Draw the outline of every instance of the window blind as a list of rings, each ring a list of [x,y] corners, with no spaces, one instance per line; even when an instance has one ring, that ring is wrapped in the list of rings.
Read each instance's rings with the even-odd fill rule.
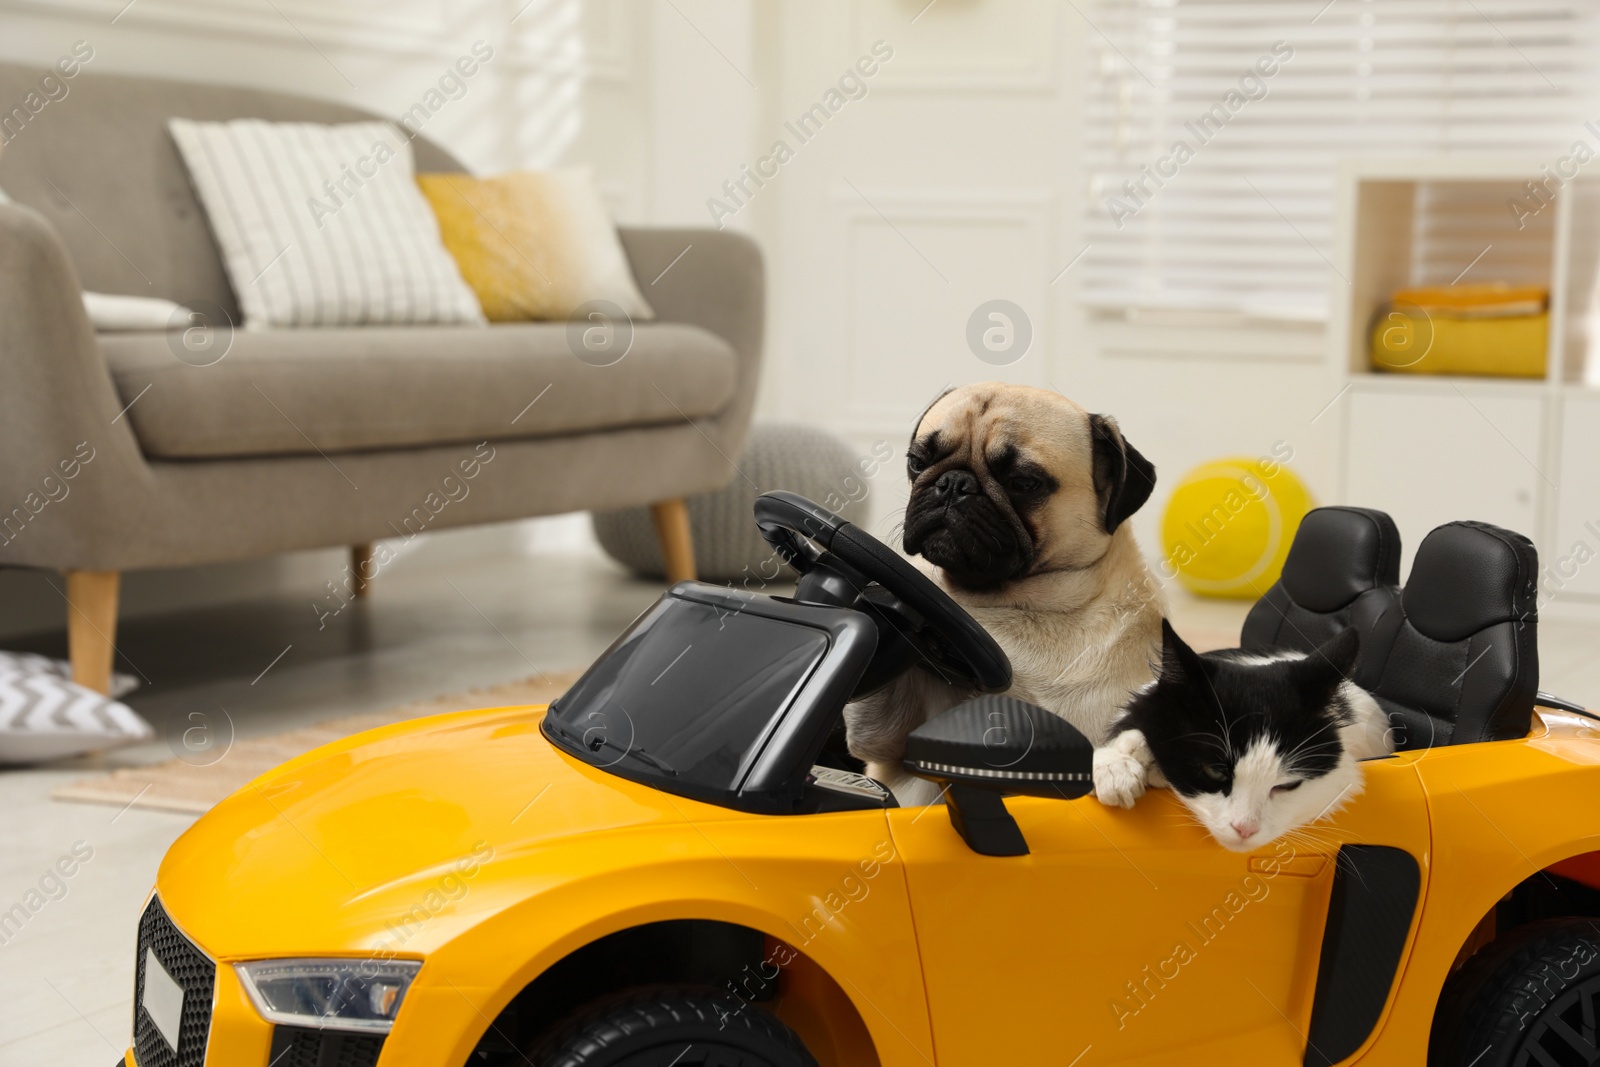
[[[1335,194],[1339,165],[1343,159],[1459,154],[1527,159],[1530,180],[1543,180],[1542,163],[1554,169],[1580,140],[1600,156],[1600,101],[1596,87],[1598,5],[1587,0],[1111,0],[1098,0],[1081,8],[1091,24],[1083,144],[1088,193],[1080,300],[1104,309],[1183,309],[1302,321],[1325,321],[1332,267]],[[1503,200],[1490,197],[1477,204],[1419,203],[1419,233],[1442,234],[1467,211],[1477,228],[1516,223]],[[1586,166],[1600,175],[1600,157]]]

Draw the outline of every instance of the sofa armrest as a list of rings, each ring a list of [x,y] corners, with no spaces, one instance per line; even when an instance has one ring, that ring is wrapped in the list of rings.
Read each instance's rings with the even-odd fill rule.
[[[693,324],[722,337],[735,351],[739,362],[735,392],[725,409],[712,419],[704,420],[704,429],[728,456],[737,456],[748,431],[754,407],[763,351],[765,319],[765,276],[762,252],[752,239],[736,232],[702,228],[623,228],[618,231],[640,291],[651,304],[659,321]]]
[[[0,389],[0,550],[0,565],[59,565],[86,528],[110,523],[132,482],[144,471],[143,459],[127,420],[116,420],[122,406],[82,304],[80,283],[63,242],[47,221],[31,208],[0,203],[0,359],[5,361],[4,389]],[[86,558],[76,566],[94,566]]]

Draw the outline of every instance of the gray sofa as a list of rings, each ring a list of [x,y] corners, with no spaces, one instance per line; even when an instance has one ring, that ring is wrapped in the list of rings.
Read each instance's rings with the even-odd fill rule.
[[[673,579],[693,572],[682,497],[727,483],[751,421],[763,336],[763,265],[758,249],[745,237],[712,230],[624,229],[620,234],[636,278],[658,319],[637,325],[632,349],[614,366],[593,367],[571,354],[563,323],[236,331],[226,357],[209,367],[180,359],[166,334],[96,334],[81,307],[79,289],[216,304],[238,322],[238,307],[204,216],[164,124],[171,116],[338,122],[372,117],[343,105],[247,89],[85,73],[68,80],[69,93],[34,112],[7,114],[0,186],[15,202],[0,213],[0,565],[56,569],[67,574],[69,644],[76,678],[103,691],[113,656],[118,575],[126,570],[219,562],[327,546],[352,545],[359,565],[371,541],[458,526],[581,510],[652,503]],[[40,69],[0,63],[0,102],[22,102],[39,83]],[[419,171],[462,170],[446,151],[420,138],[412,142]],[[356,565],[354,587],[371,571]]]

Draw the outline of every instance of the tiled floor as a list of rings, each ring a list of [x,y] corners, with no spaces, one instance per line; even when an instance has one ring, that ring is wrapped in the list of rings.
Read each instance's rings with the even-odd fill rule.
[[[84,776],[103,765],[156,761],[171,756],[167,740],[199,721],[248,736],[403,702],[588,663],[660,590],[656,584],[632,580],[589,551],[424,562],[385,573],[369,601],[331,616],[322,630],[308,602],[318,591],[174,616],[136,620],[123,627],[120,644],[127,658],[151,680],[129,702],[158,726],[158,741],[96,761],[0,773],[0,809],[6,827],[0,857],[0,912],[37,891],[48,900],[14,936],[0,938],[0,1065],[96,1065],[104,1067],[122,1052],[129,1031],[135,918],[163,851],[192,820],[185,816],[54,802],[47,796],[55,784]],[[1600,704],[1600,625],[1555,621],[1542,627],[1545,688]],[[1216,644],[1237,632],[1244,605],[1197,601],[1179,594],[1171,606],[1176,626],[1199,643]],[[93,854],[70,879],[53,884],[46,872],[79,842]],[[30,645],[55,652],[45,638]]]

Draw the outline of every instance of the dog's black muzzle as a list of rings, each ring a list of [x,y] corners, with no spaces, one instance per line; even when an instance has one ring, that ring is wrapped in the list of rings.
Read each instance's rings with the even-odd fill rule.
[[[914,492],[907,508],[903,546],[908,553],[917,554],[943,569],[952,582],[964,589],[991,590],[1025,573],[1032,561],[1031,544],[1019,541],[1017,526],[984,491],[978,478],[969,469],[953,468],[940,473],[933,482]]]

